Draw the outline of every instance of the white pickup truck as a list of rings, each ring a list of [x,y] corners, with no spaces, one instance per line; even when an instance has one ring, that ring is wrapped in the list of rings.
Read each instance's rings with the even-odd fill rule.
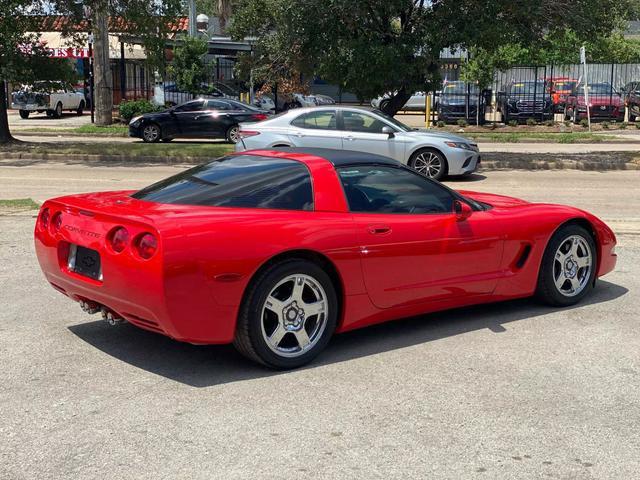
[[[61,82],[37,82],[30,86],[23,86],[19,91],[12,93],[12,97],[11,108],[19,111],[21,118],[25,119],[29,117],[30,113],[35,112],[41,113],[46,112],[47,116],[57,118],[61,117],[63,111],[71,111],[81,116],[86,105],[84,94],[76,91],[68,84]]]

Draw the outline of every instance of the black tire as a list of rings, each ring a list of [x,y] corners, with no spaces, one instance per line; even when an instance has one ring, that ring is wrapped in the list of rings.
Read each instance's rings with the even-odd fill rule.
[[[162,141],[166,143],[168,143],[174,140],[172,139],[174,138],[162,138]]]
[[[62,107],[62,103],[59,102],[56,106],[55,110],[53,112],[53,117],[58,119],[62,117],[63,108]]]
[[[564,307],[576,304],[590,292],[593,287],[597,268],[597,248],[592,234],[580,225],[574,224],[568,224],[558,229],[551,238],[545,250],[540,268],[536,292],[536,297],[544,303],[554,306]],[[557,277],[560,279],[556,282],[556,274],[560,267],[560,261],[555,258],[560,247],[572,238],[582,238],[590,250],[590,266],[588,272],[583,272],[584,285],[578,293],[570,296],[559,289],[557,285],[558,282],[571,282],[571,279],[563,277],[562,272]],[[575,277],[580,278],[581,268],[576,268]],[[574,262],[573,257],[564,261]]]
[[[53,118],[54,116],[54,111],[52,110],[47,110],[46,112],[46,116],[49,118]]]
[[[142,138],[145,143],[154,143],[159,142],[162,137],[162,133],[160,128],[158,124],[152,123],[147,123],[142,126]]]
[[[28,119],[30,114],[30,111],[26,110],[19,110],[19,114],[22,119]]]
[[[231,125],[227,130],[225,134],[225,138],[228,143],[236,144],[240,141],[239,132],[239,125]]]
[[[428,148],[423,148],[413,153],[410,158],[408,164],[411,168],[428,177],[438,181],[444,178],[448,172],[448,164],[444,155],[436,149]],[[435,157],[439,163],[440,167],[436,172],[432,166],[430,166],[428,162],[436,162]]]
[[[634,115],[630,113],[629,112],[628,119],[629,123],[635,123],[637,119],[638,118]]]
[[[234,345],[241,354],[254,361],[274,369],[290,369],[299,367],[311,361],[326,347],[335,330],[338,316],[338,301],[335,288],[330,278],[324,270],[316,264],[306,260],[293,258],[282,261],[271,266],[263,271],[250,283],[239,313],[234,341]],[[324,314],[324,327],[313,340],[313,345],[305,352],[293,357],[281,355],[274,351],[265,338],[263,324],[266,320],[267,311],[263,311],[267,299],[278,284],[292,275],[304,275],[310,277],[321,286],[324,291],[328,312]],[[282,336],[281,344],[289,334],[288,340],[296,341],[296,334],[290,330]],[[303,321],[302,326],[308,334],[306,321],[314,317],[310,315]],[[320,321],[321,316],[316,316],[315,322]]]
[[[79,116],[81,116],[85,107],[85,102],[83,101],[81,101],[76,111],[76,114]]]

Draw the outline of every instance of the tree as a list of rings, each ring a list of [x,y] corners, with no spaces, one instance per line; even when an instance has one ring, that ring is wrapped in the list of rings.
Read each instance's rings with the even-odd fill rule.
[[[205,93],[202,85],[206,84],[209,76],[209,67],[205,62],[204,58],[208,51],[208,46],[206,41],[196,37],[183,36],[178,41],[175,48],[173,61],[169,68],[169,72],[173,74],[179,90],[188,92],[194,95]]]
[[[392,96],[386,107],[387,113],[395,114],[415,91],[431,89],[438,80],[439,52],[449,47],[488,51],[514,43],[530,48],[545,37],[570,28],[580,40],[606,35],[619,25],[620,19],[632,14],[637,0],[494,0],[490,2],[474,0],[242,0],[237,5],[231,28],[233,37],[258,36],[255,56],[257,69],[269,70],[271,78],[278,74],[283,78],[299,72],[308,78],[317,74],[327,81],[340,85],[364,98],[391,92]]]
[[[42,81],[53,80],[69,81],[74,79],[75,73],[70,63],[63,60],[50,58],[48,50],[41,45],[38,35],[31,33],[34,28],[34,15],[39,13],[37,7],[29,0],[5,0],[0,18],[0,144],[14,141],[10,131],[8,123],[6,89],[5,85],[9,82],[17,84],[28,84],[38,80]]]

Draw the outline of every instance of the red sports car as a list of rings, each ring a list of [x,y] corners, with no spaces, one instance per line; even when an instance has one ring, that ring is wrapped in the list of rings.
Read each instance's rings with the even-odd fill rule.
[[[74,300],[90,313],[100,312],[111,324],[124,320],[142,328],[193,344],[234,344],[245,356],[274,368],[293,368],[308,362],[325,348],[334,333],[437,310],[535,295],[554,306],[566,306],[580,301],[592,288],[597,277],[612,271],[616,262],[614,234],[601,220],[586,212],[567,206],[533,203],[498,195],[454,191],[388,158],[365,153],[319,149],[285,148],[242,152],[200,165],[136,192],[122,191],[75,195],[49,200],[42,206],[35,229],[35,247],[42,270],[53,287]]]

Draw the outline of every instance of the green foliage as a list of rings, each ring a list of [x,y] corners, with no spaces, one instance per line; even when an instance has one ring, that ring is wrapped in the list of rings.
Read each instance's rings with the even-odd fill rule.
[[[609,130],[607,129],[609,129],[611,124],[609,122],[605,121],[601,123],[601,125],[603,129]]]
[[[456,122],[458,126],[463,127],[463,128],[468,126],[468,123],[466,119],[461,119],[463,118],[459,119],[458,118],[457,122]]]
[[[640,122],[636,122],[635,125],[636,129],[640,129]]]
[[[621,124],[620,122],[619,128],[622,129],[626,129],[628,125],[627,123],[623,122]]]
[[[562,123],[564,123],[565,127],[571,127],[572,123],[570,120],[566,120]]]
[[[518,124],[517,120],[510,120],[508,123],[509,126],[512,127],[517,127],[518,125]]]
[[[440,120],[438,121],[437,121],[436,125],[438,126],[436,127],[442,128],[446,126],[446,123],[444,121]]]
[[[546,120],[545,122],[544,120],[544,125],[548,127],[554,127],[556,123],[555,122],[554,120]]]
[[[584,119],[580,120],[580,126],[582,126],[584,128],[588,128],[589,124],[587,119]]]
[[[180,38],[175,50],[173,62],[169,67],[169,70],[173,75],[179,90],[191,93],[193,95],[204,93],[205,89],[203,86],[207,82],[209,75],[209,66],[205,63],[204,58],[208,50],[207,42],[200,38],[195,38],[184,36]]]
[[[527,118],[526,123],[529,126],[533,126],[537,125],[537,121],[533,118],[529,117],[531,118]]]
[[[159,107],[147,100],[133,100],[129,101],[124,101],[119,104],[119,113],[121,120],[130,121],[134,117],[146,113],[164,110],[164,107]]]

